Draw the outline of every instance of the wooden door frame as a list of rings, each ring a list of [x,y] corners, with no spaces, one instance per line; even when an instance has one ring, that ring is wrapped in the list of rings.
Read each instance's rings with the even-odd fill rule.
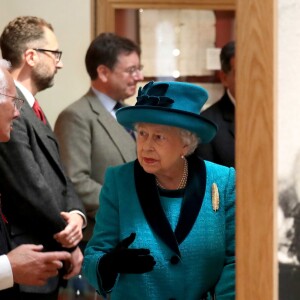
[[[237,98],[236,113],[236,159],[237,181],[236,245],[237,261],[237,299],[242,300],[251,299],[274,300],[278,299],[278,272],[277,249],[277,210],[276,137],[277,63],[277,34],[276,30],[277,14],[277,3],[273,0],[237,0],[236,16],[237,28],[237,45],[236,94]]]
[[[277,227],[276,218],[277,213],[276,134],[276,88],[277,84],[276,51],[276,12],[277,2],[272,0],[112,0],[92,0],[92,36],[107,31],[114,31],[115,9],[134,9],[143,8],[160,9],[164,8],[230,10],[236,10],[237,41],[236,46],[237,65],[236,70],[236,159],[237,183],[236,242],[237,262],[237,286],[237,300],[274,300],[278,298],[278,265],[276,252],[277,246],[276,232]]]

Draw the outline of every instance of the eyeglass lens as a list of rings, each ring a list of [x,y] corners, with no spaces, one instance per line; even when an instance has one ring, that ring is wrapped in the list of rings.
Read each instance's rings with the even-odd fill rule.
[[[14,105],[17,110],[20,110],[24,102],[22,99],[15,98],[14,101]]]
[[[14,99],[13,100],[14,107],[18,110],[20,110],[23,104],[24,104],[24,100],[19,98],[8,95],[1,93],[0,94],[1,95],[7,97]]]
[[[41,52],[49,52],[54,54],[55,59],[57,63],[60,61],[62,55],[62,51],[56,50],[43,49],[39,48],[34,48],[33,50]]]
[[[136,66],[128,68],[126,71],[128,73],[132,76],[137,74],[137,73],[142,71],[143,69],[143,65],[139,65],[141,66],[135,67]]]

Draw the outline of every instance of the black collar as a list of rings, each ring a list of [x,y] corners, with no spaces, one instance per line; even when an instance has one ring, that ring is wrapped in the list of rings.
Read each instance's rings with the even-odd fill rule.
[[[204,161],[193,155],[188,158],[189,175],[178,222],[174,233],[165,214],[160,201],[159,194],[154,175],[145,172],[136,159],[134,169],[136,188],[139,200],[145,216],[149,224],[157,235],[180,257],[180,253],[178,245],[182,243],[191,230],[196,220],[201,208],[205,192],[206,182],[206,170]]]

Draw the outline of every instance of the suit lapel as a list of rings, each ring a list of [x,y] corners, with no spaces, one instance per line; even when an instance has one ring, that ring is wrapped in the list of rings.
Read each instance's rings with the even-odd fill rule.
[[[89,101],[92,112],[97,115],[98,122],[105,130],[120,153],[124,160],[124,162],[128,162],[132,160],[132,151],[131,153],[132,146],[135,147],[135,143],[131,136],[128,133],[105,108],[93,92],[91,89],[86,96],[88,101]]]
[[[66,179],[63,171],[61,168],[60,160],[59,156],[58,145],[52,130],[47,120],[47,124],[45,124],[38,119],[35,114],[33,110],[29,105],[27,101],[25,101],[23,106],[21,110],[21,116],[29,121],[35,133],[37,138],[43,146],[40,150],[47,152],[50,156],[55,164],[57,168],[60,172],[63,180],[66,181]]]
[[[181,256],[178,245],[182,243],[191,230],[196,220],[201,208],[205,192],[206,180],[206,172],[204,162],[192,157],[188,159],[189,163],[189,175],[188,182],[179,218],[179,220],[174,233],[161,205],[158,191],[155,180],[155,176],[144,171],[137,160],[135,162],[134,169],[136,188],[139,200],[145,216],[149,224],[157,235],[161,238],[164,243],[180,257]]]
[[[225,93],[220,103],[220,108],[223,115],[223,117],[225,121],[228,125],[228,129],[232,136],[235,137],[235,110],[234,106],[227,93]]]

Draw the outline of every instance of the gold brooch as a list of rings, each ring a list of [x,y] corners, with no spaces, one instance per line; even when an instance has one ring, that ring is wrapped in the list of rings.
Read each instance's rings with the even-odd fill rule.
[[[219,208],[219,195],[218,188],[216,183],[213,183],[212,186],[212,206],[214,211],[216,212]]]

